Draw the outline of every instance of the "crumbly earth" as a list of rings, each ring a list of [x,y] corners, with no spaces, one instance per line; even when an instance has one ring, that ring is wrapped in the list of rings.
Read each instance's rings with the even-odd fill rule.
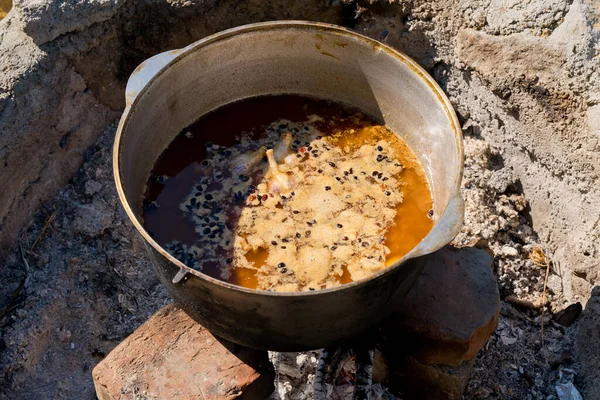
[[[310,121],[323,121],[320,117],[310,116],[308,121],[300,124],[285,120],[274,121],[257,141],[244,134],[237,144],[229,148],[208,144],[208,156],[201,164],[204,175],[181,205],[181,210],[193,219],[198,237],[197,245],[186,246],[176,241],[166,248],[183,261],[202,271],[204,261],[220,265],[222,279],[229,279],[237,267],[257,271],[259,289],[278,291],[305,291],[339,286],[346,267],[353,281],[359,280],[385,267],[386,256],[390,251],[385,244],[385,234],[395,223],[396,208],[402,201],[402,184],[399,178],[404,161],[393,147],[399,139],[382,125],[367,125],[359,129],[341,127],[334,135],[324,136]],[[258,265],[248,255],[264,252],[264,265]],[[372,137],[359,143],[361,137]],[[272,156],[266,148],[274,148]],[[265,153],[271,160],[263,160]]]

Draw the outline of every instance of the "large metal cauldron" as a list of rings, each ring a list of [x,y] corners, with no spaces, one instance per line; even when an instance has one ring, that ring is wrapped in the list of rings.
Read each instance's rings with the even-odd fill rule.
[[[297,351],[318,348],[343,342],[371,328],[394,310],[421,272],[423,256],[444,246],[456,235],[462,225],[463,203],[459,192],[463,162],[463,146],[459,123],[447,98],[429,75],[407,56],[381,43],[341,27],[311,22],[283,21],[241,26],[203,39],[183,49],[161,53],[144,62],[134,71],[127,85],[127,105],[119,125],[114,148],[114,171],[117,189],[125,210],[144,239],[149,255],[162,282],[176,301],[194,318],[216,335],[249,347],[285,351]],[[431,232],[414,250],[393,266],[363,280],[332,289],[298,293],[277,293],[243,288],[214,279],[187,267],[171,256],[154,241],[142,227],[141,207],[145,184],[155,161],[179,131],[194,122],[202,115],[223,105],[246,98],[269,94],[303,94],[350,104],[382,120],[404,138],[420,159],[431,183],[436,216],[440,216]]]

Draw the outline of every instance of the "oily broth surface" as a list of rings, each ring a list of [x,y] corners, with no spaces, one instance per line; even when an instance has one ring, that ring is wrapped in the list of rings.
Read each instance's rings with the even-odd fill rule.
[[[230,147],[236,143],[236,138],[243,132],[255,138],[261,137],[266,127],[275,121],[284,120],[299,123],[308,120],[311,115],[317,115],[322,119],[313,123],[322,136],[326,136],[336,145],[354,150],[365,144],[374,144],[381,140],[387,140],[394,149],[403,167],[397,178],[402,182],[403,201],[396,207],[395,223],[385,234],[385,244],[390,250],[384,265],[389,266],[404,256],[424,238],[433,226],[433,221],[428,214],[432,208],[431,194],[423,170],[414,154],[404,141],[382,128],[378,122],[352,108],[327,101],[293,95],[283,95],[254,98],[225,106],[203,117],[177,136],[156,162],[152,175],[148,182],[144,205],[144,227],[162,247],[176,241],[188,246],[202,246],[193,221],[181,211],[180,206],[192,188],[203,175],[201,163],[207,156],[205,144],[210,142],[220,146]],[[227,282],[251,288],[259,288],[256,269],[236,267]],[[215,261],[202,262],[202,272],[219,279],[221,271],[220,263]],[[245,255],[259,269],[268,257],[267,251],[258,249]],[[352,281],[348,270],[346,266],[337,278],[338,283],[347,283]],[[227,259],[228,254],[221,254],[222,259]]]

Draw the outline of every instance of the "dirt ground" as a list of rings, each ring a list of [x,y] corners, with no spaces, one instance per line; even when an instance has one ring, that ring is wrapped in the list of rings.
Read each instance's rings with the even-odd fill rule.
[[[41,209],[19,241],[24,253],[19,249],[13,252],[0,273],[2,304],[6,304],[13,292],[24,282],[20,295],[3,314],[1,321],[0,360],[0,399],[30,399],[37,398],[60,399],[94,399],[95,395],[91,378],[91,370],[106,354],[156,311],[169,302],[164,288],[160,285],[145,254],[143,245],[119,205],[112,179],[110,160],[115,127],[111,126],[86,155],[83,167],[56,199]]]

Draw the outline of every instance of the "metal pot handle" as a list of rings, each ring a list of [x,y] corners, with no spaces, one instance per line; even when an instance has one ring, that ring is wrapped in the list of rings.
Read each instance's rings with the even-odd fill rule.
[[[126,107],[130,107],[134,100],[142,91],[150,81],[157,73],[185,50],[188,48],[185,48],[172,50],[157,54],[142,62],[133,72],[130,76],[127,82],[125,94],[126,94]]]
[[[463,226],[464,212],[464,201],[459,190],[450,201],[440,219],[432,230],[420,244],[405,256],[405,259],[408,259],[432,253],[440,249],[453,240],[455,236],[459,233]]]

